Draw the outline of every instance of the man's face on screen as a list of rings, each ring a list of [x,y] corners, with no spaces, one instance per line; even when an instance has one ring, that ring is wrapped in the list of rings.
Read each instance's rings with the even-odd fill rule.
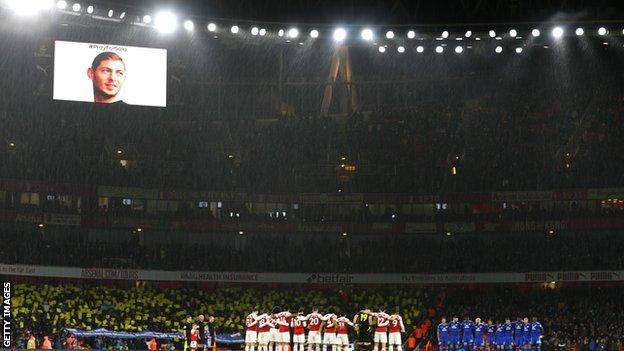
[[[119,60],[110,59],[101,61],[97,68],[94,70],[89,68],[89,77],[93,83],[94,93],[96,102],[110,103],[118,100],[117,96],[124,84],[126,76],[125,66],[123,62]]]

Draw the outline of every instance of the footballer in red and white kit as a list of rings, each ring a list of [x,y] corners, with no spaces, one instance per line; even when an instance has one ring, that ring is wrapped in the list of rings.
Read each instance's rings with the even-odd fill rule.
[[[304,351],[305,338],[305,334],[306,318],[303,314],[303,311],[299,311],[298,315],[292,317],[291,322],[291,326],[293,329],[293,335],[294,351]]]
[[[282,351],[286,351],[290,343],[290,322],[292,315],[289,311],[284,311],[277,314],[276,319],[276,323],[279,329],[279,333],[278,342],[281,343]]]
[[[245,345],[245,351],[254,351],[255,345],[257,341],[258,319],[258,309],[254,309],[245,319],[246,324]]]
[[[277,314],[272,314],[270,317],[271,324],[271,328],[269,332],[269,349],[271,349],[273,344],[281,342],[280,341],[280,336],[277,321],[278,321]]]
[[[311,351],[317,348],[322,343],[320,331],[321,324],[323,320],[323,316],[318,313],[318,309],[314,306],[312,313],[308,314],[305,318],[306,318],[309,331],[308,334],[308,350]]]
[[[402,346],[401,333],[406,331],[405,329],[402,318],[396,311],[390,316],[389,321],[389,325],[390,329],[389,334],[389,351],[393,351],[393,346],[396,346],[397,351],[402,351]]]
[[[272,326],[272,322],[270,316],[266,313],[262,313],[264,314],[258,316],[258,346],[261,351],[268,351],[268,344],[270,340],[270,329]]]
[[[342,349],[343,349],[349,345],[348,333],[349,331],[348,327],[354,325],[351,321],[343,315],[339,318],[337,318],[335,322],[336,326],[336,333],[335,344]]]
[[[380,312],[373,313],[377,320],[374,336],[374,345],[373,350],[376,351],[378,350],[378,345],[381,345],[381,350],[385,351],[387,342],[387,327],[389,324],[389,320],[390,316],[385,312],[384,308],[380,308]]]
[[[336,314],[329,313],[324,315],[321,319],[326,322],[324,331],[323,340],[323,348],[322,346],[323,351],[327,351],[327,346],[332,344],[332,350],[335,351],[335,343],[334,341],[336,336],[335,331],[335,321],[337,318]]]

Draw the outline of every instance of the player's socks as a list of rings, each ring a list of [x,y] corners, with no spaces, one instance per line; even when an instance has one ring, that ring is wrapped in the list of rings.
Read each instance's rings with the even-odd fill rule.
[[[388,351],[393,351],[393,345],[389,345],[388,347]]]
[[[403,345],[397,345],[397,351],[403,351],[402,346]]]

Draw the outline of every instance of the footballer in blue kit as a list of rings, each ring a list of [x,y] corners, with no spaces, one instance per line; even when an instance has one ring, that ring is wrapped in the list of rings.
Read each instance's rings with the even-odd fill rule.
[[[489,351],[496,347],[495,346],[496,325],[495,325],[491,319],[489,319],[487,323],[487,336],[486,345]]]
[[[474,323],[466,317],[465,317],[463,322],[461,323],[462,329],[462,341],[464,348],[465,351],[472,350],[473,345],[474,341],[474,333],[473,329],[474,327]]]
[[[481,351],[483,349],[484,343],[484,333],[486,329],[486,325],[485,324],[481,322],[481,318],[476,318],[473,326],[474,334],[474,347],[477,351]]]
[[[506,318],[505,322],[503,326],[504,330],[503,345],[503,349],[506,350],[510,350],[512,349],[513,341],[513,334],[514,328],[509,318]]]
[[[502,350],[504,345],[504,331],[503,324],[496,324],[495,336],[494,343],[495,344],[497,349]]]
[[[531,323],[530,325],[529,320],[526,316],[523,321],[524,322],[523,326],[524,336],[523,343],[523,347],[526,351],[530,349],[530,339]]]
[[[530,331],[530,343],[532,350],[539,351],[541,351],[541,338],[543,330],[543,328],[540,322],[538,322],[536,317],[533,317],[532,320]]]
[[[517,350],[519,350],[523,347],[524,343],[524,323],[522,318],[518,317],[517,319],[518,320],[513,323],[514,329],[514,346],[515,346]]]
[[[459,322],[458,321],[458,317],[453,317],[453,319],[449,324],[449,344],[451,347],[451,349],[455,350],[458,348],[460,341],[460,330],[461,326]]]
[[[443,317],[440,324],[439,324],[437,329],[439,346],[440,351],[444,351],[448,348],[449,344],[449,325],[446,321],[446,317]]]

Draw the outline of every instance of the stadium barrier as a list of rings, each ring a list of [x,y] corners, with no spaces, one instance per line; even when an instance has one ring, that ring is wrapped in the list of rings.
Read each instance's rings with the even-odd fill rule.
[[[387,284],[391,285],[408,284],[446,284],[495,283],[525,283],[564,282],[615,281],[624,281],[624,271],[561,271],[516,273],[512,272],[490,273],[422,274],[350,274],[328,273],[261,273],[227,272],[175,271],[142,270],[136,269],[91,268],[48,266],[14,265],[0,264],[0,276],[22,276],[83,279],[142,281],[160,281],[234,283],[267,283],[290,284]]]

